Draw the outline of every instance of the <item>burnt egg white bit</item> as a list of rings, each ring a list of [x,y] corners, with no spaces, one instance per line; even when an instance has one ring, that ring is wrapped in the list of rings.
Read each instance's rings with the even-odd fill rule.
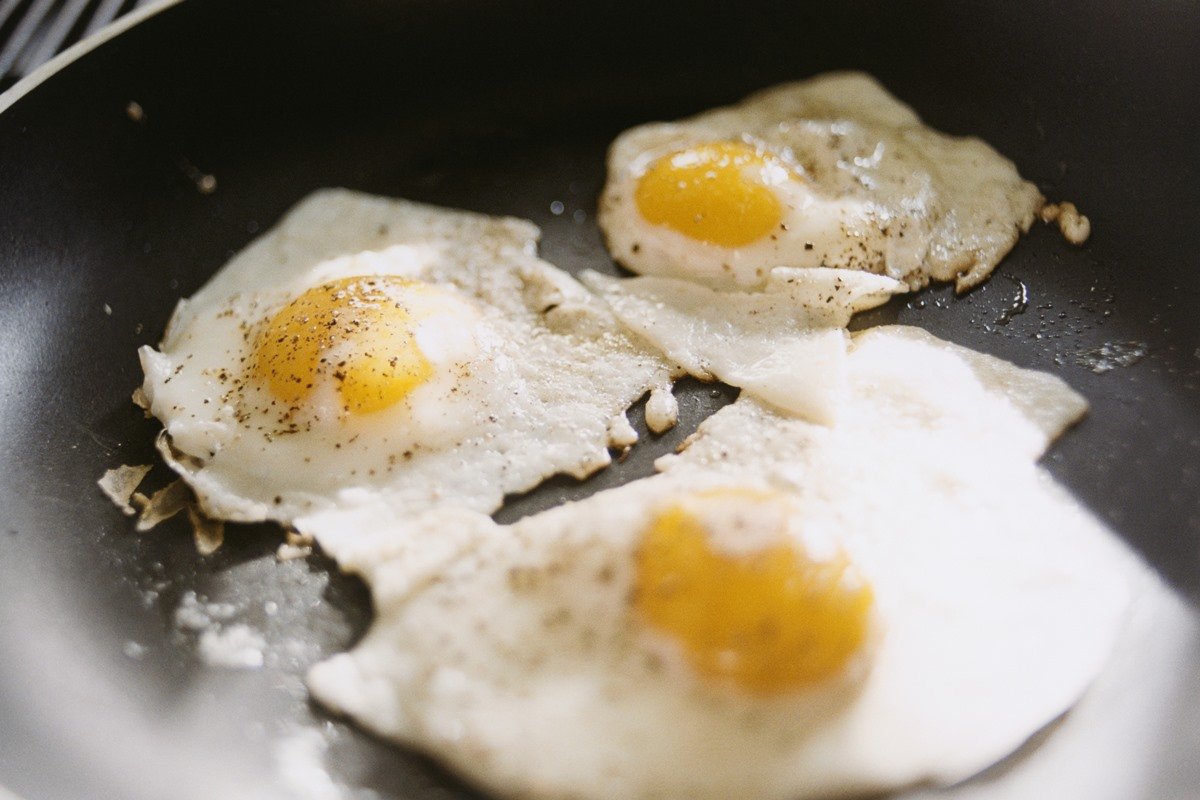
[[[717,286],[760,287],[773,267],[827,267],[862,270],[891,277],[917,289],[932,281],[953,281],[960,292],[984,281],[1032,222],[1044,201],[1038,189],[1019,175],[1013,163],[978,138],[947,136],[924,125],[916,114],[864,73],[830,73],[760,91],[739,103],[675,122],[645,124],[623,132],[609,148],[607,181],[599,202],[599,222],[615,260],[635,273],[683,278]]]
[[[271,231],[254,241],[193,296],[180,302],[159,348],[142,348],[143,390],[150,412],[164,424],[159,447],[169,464],[188,481],[207,515],[233,521],[275,520],[286,524],[319,512],[375,503],[413,511],[448,504],[490,513],[508,493],[525,491],[556,472],[583,477],[611,462],[610,445],[628,446],[624,412],[648,390],[667,394],[676,369],[625,332],[603,303],[565,273],[535,256],[539,230],[531,223],[328,189],[306,198]]]

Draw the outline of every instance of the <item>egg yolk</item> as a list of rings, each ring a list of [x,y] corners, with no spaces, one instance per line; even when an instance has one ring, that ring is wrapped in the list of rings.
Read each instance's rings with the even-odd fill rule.
[[[430,377],[434,371],[416,343],[413,300],[426,289],[420,284],[393,277],[354,277],[327,283],[306,291],[274,315],[258,341],[252,371],[279,400],[293,407],[304,402],[322,382],[334,381],[345,412],[363,415],[393,406]]]
[[[789,511],[781,496],[741,489],[722,489],[667,506],[653,518],[645,532],[636,560],[635,608],[649,625],[679,641],[692,667],[703,676],[730,681],[753,694],[770,695],[799,691],[841,674],[864,647],[870,633],[873,590],[841,549],[815,557],[786,535],[782,529]],[[768,532],[763,546],[760,531],[747,531],[758,547],[714,547],[711,525],[718,520],[735,521],[724,533],[738,536],[737,519],[752,525],[763,522],[780,529]],[[718,503],[735,512],[713,515],[704,509]]]
[[[661,158],[641,177],[635,191],[635,201],[642,216],[653,224],[662,225],[693,239],[729,248],[748,245],[765,237],[780,225],[784,213],[780,201],[763,177],[769,167],[777,172],[787,170],[782,164],[751,146],[740,142],[719,142],[692,147]]]

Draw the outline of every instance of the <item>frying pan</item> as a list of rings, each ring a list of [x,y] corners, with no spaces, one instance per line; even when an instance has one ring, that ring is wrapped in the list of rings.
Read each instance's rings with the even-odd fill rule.
[[[543,226],[542,255],[569,270],[615,271],[593,220],[606,144],[627,125],[690,114],[776,82],[837,68],[867,69],[939,130],[980,135],[1012,159],[1053,199],[1072,199],[1093,219],[1094,235],[1084,248],[1071,248],[1041,225],[1018,246],[987,285],[961,298],[941,287],[895,301],[859,320],[860,325],[899,321],[1026,366],[1055,371],[1090,399],[1093,412],[1046,457],[1046,467],[1190,599],[1200,591],[1200,141],[1200,4],[1178,0],[931,2],[554,2],[550,0],[193,1],[162,7],[119,35],[63,57],[0,99],[0,762],[0,783],[25,798],[463,798],[474,792],[422,757],[377,741],[310,704],[299,679],[307,665],[356,641],[371,617],[369,594],[320,555],[277,564],[273,556],[280,535],[268,526],[231,527],[223,550],[198,557],[182,521],[142,535],[94,487],[101,472],[119,464],[151,463],[154,428],[128,400],[140,377],[134,350],[158,340],[173,306],[310,189],[337,185],[473,210],[526,217]],[[504,521],[642,475],[705,416],[736,395],[725,386],[685,383],[679,429],[639,445],[629,459],[584,483],[559,478],[506,506]],[[269,642],[261,670],[206,667],[174,610],[191,596],[229,601]],[[1152,740],[1153,764],[1142,783],[1144,797],[1195,797],[1200,773],[1192,761],[1200,725],[1185,696]],[[1180,685],[1195,691],[1198,659],[1193,652],[1177,666]],[[1081,796],[1077,776],[1059,785],[1058,797]],[[1104,776],[1099,760],[1062,771]],[[971,796],[975,782],[930,796]],[[1024,769],[1021,754],[994,781]]]

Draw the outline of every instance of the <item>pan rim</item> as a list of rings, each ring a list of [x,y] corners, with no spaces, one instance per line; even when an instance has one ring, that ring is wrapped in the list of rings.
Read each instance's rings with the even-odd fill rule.
[[[26,95],[63,69],[91,51],[153,16],[183,1],[181,0],[155,0],[120,17],[86,38],[76,43],[30,73],[0,95],[0,115],[5,112]],[[5,800],[1,794],[0,800]]]

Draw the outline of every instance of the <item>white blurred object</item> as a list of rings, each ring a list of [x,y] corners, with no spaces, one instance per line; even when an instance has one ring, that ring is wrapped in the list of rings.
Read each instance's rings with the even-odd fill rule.
[[[148,4],[151,0],[0,0],[0,88],[4,88],[7,83],[23,77],[67,47],[95,33],[125,13]]]

